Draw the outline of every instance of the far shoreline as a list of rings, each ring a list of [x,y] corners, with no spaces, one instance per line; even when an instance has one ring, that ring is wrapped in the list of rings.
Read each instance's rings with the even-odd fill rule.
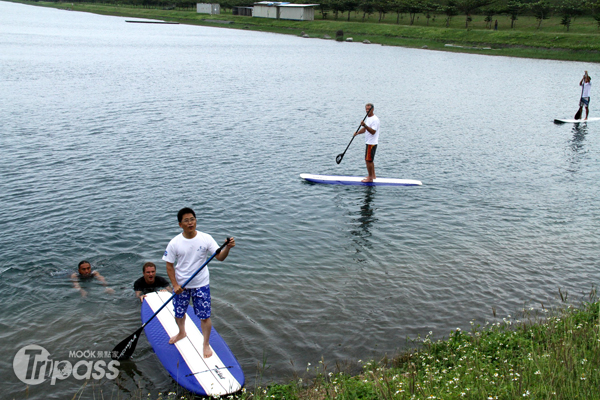
[[[549,26],[546,31],[532,30],[527,24],[527,17],[522,17],[525,29],[496,31],[476,28],[467,30],[454,27],[448,28],[403,25],[387,23],[345,21],[346,17],[336,20],[323,18],[319,11],[315,10],[315,21],[297,21],[235,16],[225,12],[217,15],[199,14],[194,10],[169,10],[132,7],[110,4],[84,3],[61,3],[41,1],[13,0],[5,0],[15,3],[122,17],[159,20],[171,23],[275,33],[334,41],[336,32],[344,31],[343,42],[351,37],[353,42],[420,49],[498,56],[565,61],[600,62],[600,34],[574,32],[570,33],[557,31],[554,26]],[[459,26],[463,23],[461,17],[457,15],[455,23]],[[581,31],[592,32],[589,26],[585,26]],[[548,46],[559,42],[563,47]]]

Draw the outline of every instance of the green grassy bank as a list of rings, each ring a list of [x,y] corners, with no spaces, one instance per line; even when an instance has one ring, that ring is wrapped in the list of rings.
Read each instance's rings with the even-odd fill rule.
[[[493,55],[593,62],[600,62],[600,32],[597,21],[590,17],[578,17],[568,32],[560,23],[559,16],[544,20],[538,30],[538,22],[534,17],[522,16],[516,21],[514,30],[510,28],[510,19],[506,16],[498,16],[498,30],[487,29],[484,16],[472,16],[469,30],[465,29],[465,16],[453,17],[447,29],[444,15],[428,20],[422,16],[410,25],[408,15],[387,14],[380,23],[378,15],[367,16],[363,21],[362,13],[351,13],[349,22],[347,14],[341,15],[336,20],[330,12],[325,18],[317,9],[314,21],[293,21],[235,16],[228,11],[217,15],[198,14],[195,10],[168,10],[116,5],[115,4],[18,1],[22,3],[109,15],[156,19],[197,25],[222,27],[298,35],[304,33],[313,38],[335,37],[337,31],[342,30],[345,38],[352,37],[354,42],[368,41],[375,44],[422,48],[437,50]]]
[[[551,312],[543,308],[539,310],[525,310],[519,319],[506,318],[499,322],[482,326],[473,324],[468,332],[455,329],[447,339],[434,341],[428,336],[415,342],[415,349],[392,359],[365,363],[360,374],[347,374],[323,362],[307,368],[312,377],[307,382],[297,377],[290,384],[258,387],[251,393],[240,394],[235,398],[250,399],[468,399],[476,400],[489,399],[600,399],[600,306],[593,291],[589,302],[583,303],[580,308],[567,307]]]

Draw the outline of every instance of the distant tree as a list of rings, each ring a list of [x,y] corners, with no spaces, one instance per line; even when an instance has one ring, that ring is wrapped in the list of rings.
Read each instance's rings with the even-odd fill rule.
[[[347,12],[348,14],[347,20],[349,21],[350,19],[350,15],[352,11],[356,11],[359,5],[359,1],[357,0],[342,0],[342,12]]]
[[[566,27],[567,32],[569,31],[572,20],[572,18],[570,15],[566,14],[564,15],[563,15],[560,24]]]
[[[595,18],[595,16],[600,14],[600,0],[589,0],[586,2],[587,8],[591,11],[591,15]]]
[[[548,1],[544,0],[539,1],[531,4],[530,7],[533,14],[538,22],[538,26],[537,29],[540,29],[542,21],[549,18],[552,10],[552,6]]]
[[[327,10],[331,9],[330,8],[330,0],[321,0],[319,3],[319,8],[323,17],[325,18]]]
[[[561,17],[561,24],[569,31],[573,18],[577,17],[583,13],[584,6],[581,0],[563,0],[559,3],[558,7]]]
[[[446,27],[448,28],[450,24],[451,18],[457,15],[458,15],[458,8],[457,8],[455,0],[448,0],[447,4],[444,6],[440,6],[440,11],[444,13],[446,16]]]
[[[330,0],[329,5],[330,8],[334,14],[337,21],[339,13],[342,12],[343,14],[344,9],[343,4],[341,0]]]
[[[400,21],[401,14],[405,13],[405,5],[404,1],[400,0],[391,0],[390,7],[390,11],[396,12],[397,14],[397,18],[396,23],[399,24],[399,19]]]
[[[507,2],[505,10],[505,12],[509,17],[511,21],[511,30],[512,28],[513,30],[515,21],[517,20],[519,15],[523,12],[526,7],[526,6],[522,1],[518,0],[514,0]]]
[[[358,9],[363,12],[363,15],[362,20],[364,21],[367,15],[370,15],[374,13],[375,9],[373,0],[362,0],[358,5]]]
[[[225,10],[230,9],[230,11],[233,7],[238,5],[236,0],[222,0],[218,2],[220,6],[225,12]]]
[[[414,20],[417,14],[421,13],[423,10],[423,6],[421,2],[417,0],[403,0],[404,4],[404,10],[409,14],[410,24],[410,25],[414,25]]]
[[[431,0],[423,0],[422,3],[423,9],[422,7],[422,12],[427,20],[427,26],[429,25],[429,21],[432,16],[433,16],[435,21],[435,14],[439,8],[440,6],[439,4],[435,3]]]
[[[480,8],[491,4],[495,2],[495,0],[456,0],[456,8],[466,16],[465,23],[465,28],[468,29],[469,23],[472,19],[471,14]]]
[[[486,28],[491,29],[492,27],[492,23],[494,19],[494,15],[498,14],[498,10],[496,8],[492,7],[488,7],[482,10],[483,12],[486,16],[484,20],[486,23]]]
[[[374,9],[379,13],[379,22],[381,22],[384,18],[386,13],[389,12],[391,7],[390,0],[374,0],[373,5]]]

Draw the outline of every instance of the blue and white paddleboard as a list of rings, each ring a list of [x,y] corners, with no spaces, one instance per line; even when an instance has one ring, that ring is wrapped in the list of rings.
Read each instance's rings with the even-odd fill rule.
[[[360,182],[365,177],[347,176],[336,176],[324,175],[304,174],[300,174],[301,178],[307,181],[316,183],[331,184],[356,185],[375,186],[381,185],[394,186],[418,186],[422,185],[422,182],[417,180],[385,178],[377,178],[372,182]]]
[[[191,306],[188,308],[185,326],[187,337],[173,344],[168,343],[170,337],[175,335],[178,331],[174,316],[172,301],[144,328],[148,340],[162,364],[172,377],[179,385],[193,393],[206,396],[223,396],[239,391],[244,385],[245,379],[240,365],[225,342],[215,329],[212,329],[209,342],[214,354],[209,358],[203,358],[203,337],[200,327],[200,319],[195,315]],[[146,296],[142,305],[141,314],[142,322],[147,321],[171,296],[171,292],[152,292]]]
[[[567,123],[582,123],[596,121],[600,120],[600,117],[596,117],[594,118],[588,118],[587,120],[579,119],[556,119],[555,118],[554,123],[558,124]]]

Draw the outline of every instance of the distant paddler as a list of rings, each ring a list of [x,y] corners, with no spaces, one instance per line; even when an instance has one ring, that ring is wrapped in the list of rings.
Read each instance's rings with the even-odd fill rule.
[[[374,105],[371,103],[366,103],[365,108],[367,116],[360,124],[361,128],[353,135],[356,136],[365,133],[365,142],[366,146],[365,153],[365,159],[368,176],[361,181],[364,182],[373,182],[376,178],[374,160],[377,147],[380,127],[380,122],[378,117],[374,115]]]
[[[582,111],[583,107],[585,107],[586,113],[585,121],[588,119],[589,111],[590,96],[591,86],[591,77],[589,76],[587,71],[585,71],[584,75],[579,84],[582,88],[582,92],[580,101],[579,108],[574,118],[577,120],[581,119]]]

